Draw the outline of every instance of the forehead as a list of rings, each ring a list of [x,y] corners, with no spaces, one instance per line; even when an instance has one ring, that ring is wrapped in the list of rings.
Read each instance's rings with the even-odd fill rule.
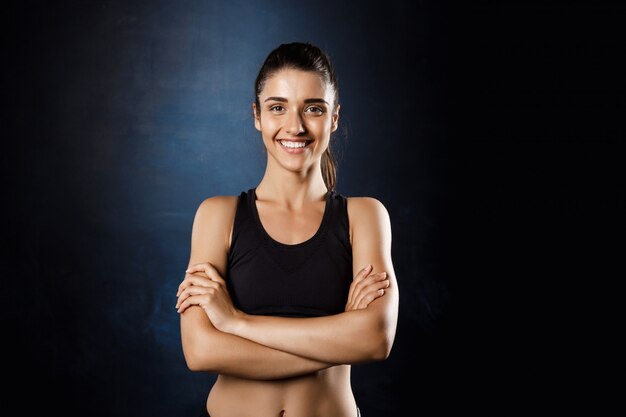
[[[317,73],[293,69],[284,69],[272,74],[266,81],[260,95],[263,97],[272,96],[277,96],[294,99],[315,97],[326,98],[328,100],[332,93],[332,89],[328,85]]]

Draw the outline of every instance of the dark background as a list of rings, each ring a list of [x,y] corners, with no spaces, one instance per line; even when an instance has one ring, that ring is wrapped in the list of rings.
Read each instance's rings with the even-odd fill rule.
[[[23,2],[4,13],[2,208],[4,249],[2,254],[4,379],[14,388],[2,394],[2,405],[15,404],[34,414],[56,409],[66,415],[113,416],[200,416],[214,376],[188,371],[182,357],[174,294],[187,264],[192,218],[201,199],[214,195],[236,195],[260,182],[266,162],[251,113],[254,77],[267,53],[282,42],[309,41],[327,50],[338,71],[342,106],[336,152],[339,156],[338,191],[347,196],[374,196],[386,205],[392,221],[394,266],[401,292],[399,324],[393,352],[386,362],[353,366],[353,388],[364,417],[392,416],[409,407],[415,414],[435,415],[452,410],[507,413],[524,409],[561,409],[560,399],[578,407],[587,403],[589,377],[601,371],[607,352],[593,353],[587,346],[604,347],[606,325],[614,317],[617,303],[609,284],[620,276],[615,262],[622,249],[623,179],[624,102],[623,27],[626,8],[615,2],[387,2],[96,1]]]

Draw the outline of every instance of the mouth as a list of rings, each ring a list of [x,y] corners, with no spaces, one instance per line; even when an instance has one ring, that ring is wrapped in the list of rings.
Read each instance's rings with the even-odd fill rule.
[[[277,141],[281,146],[284,150],[291,154],[296,154],[303,153],[307,149],[308,149],[310,144],[314,142],[313,140],[299,139],[278,139]]]

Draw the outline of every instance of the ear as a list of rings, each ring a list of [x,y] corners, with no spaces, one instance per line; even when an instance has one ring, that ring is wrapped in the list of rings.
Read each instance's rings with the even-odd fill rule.
[[[332,119],[331,132],[335,132],[336,131],[338,127],[338,123],[340,106],[338,103],[334,112],[333,111]]]
[[[261,127],[260,120],[259,116],[257,115],[256,102],[255,104],[253,101],[252,106],[254,121],[255,128],[259,131],[261,131]]]

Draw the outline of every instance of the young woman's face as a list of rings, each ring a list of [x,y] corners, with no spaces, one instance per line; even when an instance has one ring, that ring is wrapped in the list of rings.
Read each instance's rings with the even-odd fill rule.
[[[256,113],[256,104],[253,103],[256,129],[260,131],[269,157],[288,169],[296,171],[306,170],[315,163],[319,163],[321,156],[328,146],[331,133],[337,129],[339,105],[333,110],[334,94],[333,87],[325,82],[315,73],[292,69],[285,69],[276,73],[266,80],[264,87],[259,96],[260,114]]]

